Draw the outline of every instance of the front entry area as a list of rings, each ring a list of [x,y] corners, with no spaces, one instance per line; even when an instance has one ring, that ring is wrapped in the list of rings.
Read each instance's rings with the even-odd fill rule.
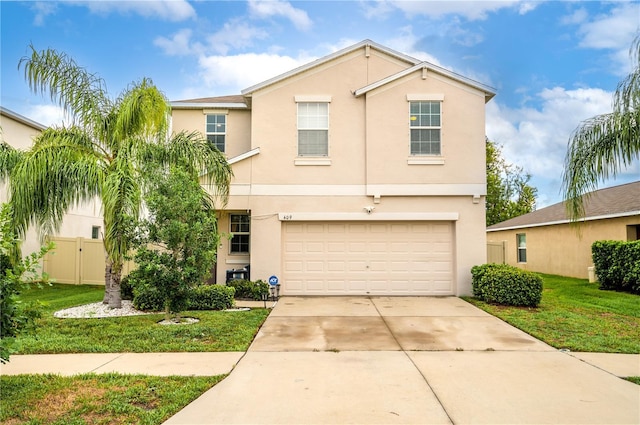
[[[285,222],[282,227],[283,277],[282,295],[454,295],[453,267],[454,263],[453,222],[379,222],[359,221],[355,222]]]

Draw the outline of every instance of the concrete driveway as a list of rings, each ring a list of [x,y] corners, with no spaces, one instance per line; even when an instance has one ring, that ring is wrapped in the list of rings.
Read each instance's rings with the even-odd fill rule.
[[[259,332],[249,350],[227,378],[166,422],[170,424],[344,424],[499,424],[526,423],[605,424],[640,423],[640,387],[564,353],[560,352],[457,298],[400,297],[283,297]]]

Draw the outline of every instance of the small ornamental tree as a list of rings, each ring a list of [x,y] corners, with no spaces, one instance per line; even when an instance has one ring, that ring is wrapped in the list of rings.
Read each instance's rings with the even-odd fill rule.
[[[45,282],[47,281],[47,277],[38,273],[39,262],[54,245],[52,241],[41,247],[39,251],[32,253],[24,258],[20,258],[18,246],[19,242],[11,226],[11,210],[9,204],[2,204],[0,211],[0,363],[5,363],[9,361],[10,354],[15,351],[15,338],[19,333],[33,329],[35,319],[41,316],[37,305],[23,303],[19,298],[19,294],[31,284]]]
[[[199,183],[196,176],[179,167],[172,167],[169,172],[158,171],[152,172],[149,195],[145,199],[150,218],[141,222],[137,241],[137,251],[134,258],[138,267],[130,273],[128,281],[133,288],[134,305],[142,307],[142,296],[148,297],[150,291],[162,300],[167,319],[187,308],[190,290],[197,285],[204,283],[216,259],[216,252],[220,237],[217,230],[217,222],[213,205],[209,196]],[[141,295],[137,301],[136,294]]]

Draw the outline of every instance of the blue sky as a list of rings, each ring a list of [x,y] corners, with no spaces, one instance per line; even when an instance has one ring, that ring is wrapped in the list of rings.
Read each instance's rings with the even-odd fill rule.
[[[370,39],[421,60],[429,61],[496,88],[497,96],[487,104],[487,136],[502,145],[505,158],[532,175],[531,183],[539,189],[538,208],[560,201],[560,179],[567,142],[572,131],[585,118],[611,111],[612,94],[619,80],[631,70],[629,47],[640,26],[640,2],[544,1],[323,1],[167,1],[55,1],[0,2],[1,105],[44,124],[61,123],[62,113],[46,99],[31,93],[17,64],[28,51],[30,42],[37,49],[53,48],[67,53],[83,66],[104,78],[110,93],[115,97],[131,82],[149,76],[170,100],[236,94],[242,89],[364,39]],[[607,186],[639,179],[640,167],[637,163]]]

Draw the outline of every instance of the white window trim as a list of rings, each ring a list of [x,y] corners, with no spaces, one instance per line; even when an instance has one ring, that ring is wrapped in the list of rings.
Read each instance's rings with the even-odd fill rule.
[[[203,110],[205,118],[205,139],[209,135],[224,135],[224,149],[221,153],[225,154],[227,150],[228,134],[228,110]],[[211,133],[207,131],[207,117],[210,115],[225,115],[225,129],[224,133]]]
[[[245,235],[249,236],[249,250],[251,245],[250,239],[251,241],[251,218],[249,214],[243,213],[229,213],[229,231],[232,236],[229,240],[229,245],[228,254],[235,257],[238,256],[249,256],[251,252],[232,252],[232,242],[233,236],[239,235]],[[243,216],[247,216],[249,219],[249,232],[231,232],[231,228],[233,224],[232,217],[233,215]]]
[[[306,95],[302,96],[294,96],[296,104],[296,121],[297,143],[297,155],[293,165],[313,166],[320,165],[326,166],[327,165],[331,165],[330,154],[330,142],[329,138],[330,126],[330,116],[331,112],[330,110],[331,96],[315,95]],[[304,155],[300,155],[299,134],[300,129],[298,125],[299,115],[299,103],[327,103],[327,156]]]
[[[440,102],[440,126],[436,127],[415,127],[415,129],[419,129],[423,128],[430,129],[440,129],[440,154],[411,154],[411,125],[409,122],[409,152],[408,165],[444,165],[445,159],[442,154],[444,146],[443,141],[443,130],[442,123],[444,94],[407,94],[407,100],[409,104],[409,114],[411,117],[411,102]]]
[[[516,255],[517,255],[516,262],[520,264],[526,264],[527,262],[526,258],[527,256],[527,248],[526,233],[517,233],[516,236],[516,250],[517,248]],[[520,235],[524,236],[524,240],[525,244],[524,247],[520,247],[519,242],[519,236],[522,236]],[[525,257],[525,261],[520,261],[520,252],[524,250]]]
[[[332,96],[328,95],[296,95],[293,100],[297,103],[331,103]]]
[[[331,166],[331,159],[327,157],[316,157],[302,156],[294,159],[294,165],[299,166]]]
[[[407,94],[407,101],[411,102],[424,101],[444,101],[444,94],[435,93],[433,94]]]

